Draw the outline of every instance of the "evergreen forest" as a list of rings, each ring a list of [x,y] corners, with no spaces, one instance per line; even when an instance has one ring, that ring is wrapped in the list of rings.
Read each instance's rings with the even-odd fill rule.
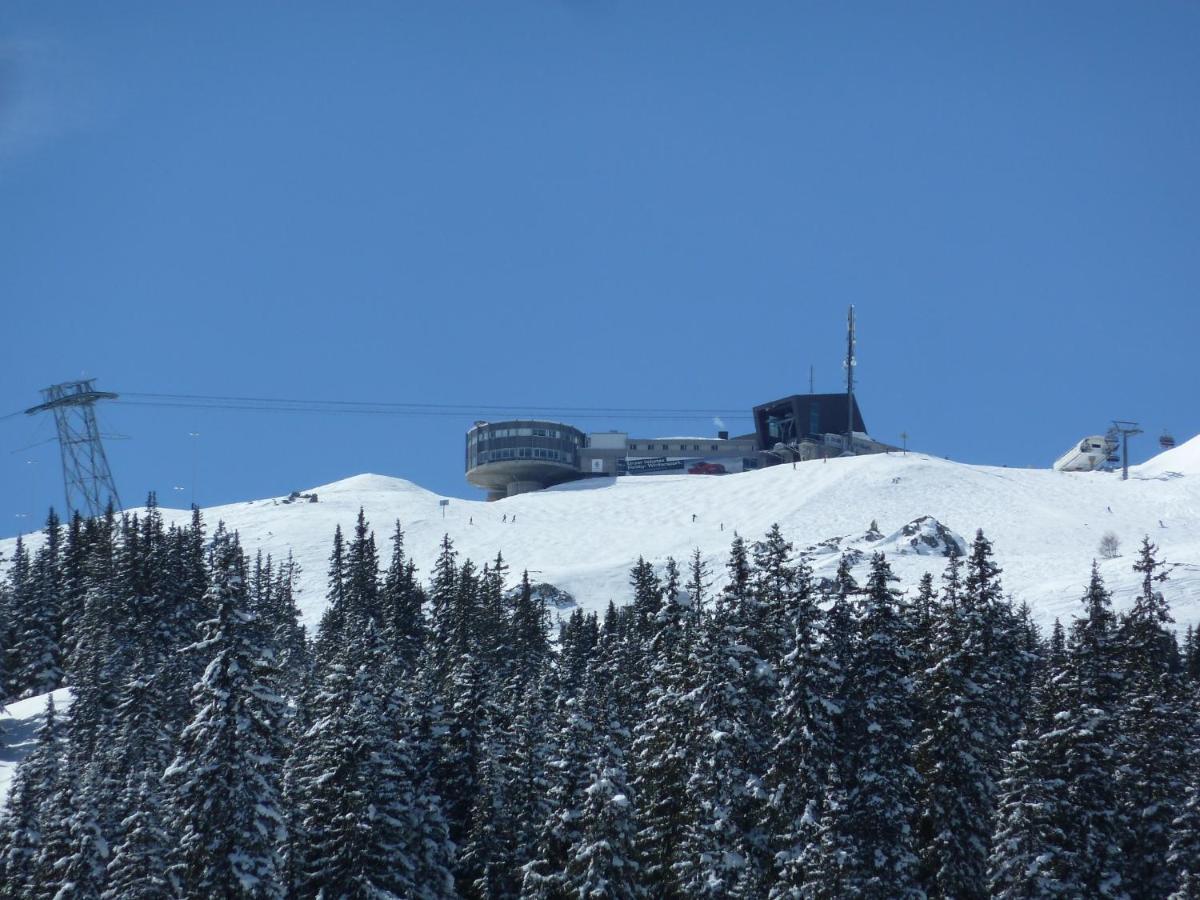
[[[1097,567],[1080,573],[1077,614],[1045,634],[1005,593],[998,561],[983,531],[936,576],[901,588],[884,554],[843,559],[834,578],[818,578],[777,527],[754,539],[734,536],[723,571],[712,572],[701,557],[632,564],[626,603],[554,620],[536,588],[499,556],[480,565],[444,539],[432,572],[417,572],[396,522],[381,547],[361,511],[352,533],[331,535],[325,612],[315,636],[301,626],[295,600],[296,564],[245,553],[236,534],[201,521],[167,526],[152,501],[145,513],[60,522],[52,513],[35,552],[19,543],[0,585],[0,701],[71,687],[72,703],[49,707],[33,748],[18,767],[0,823],[0,898],[45,898],[630,898],[1200,898],[1200,642],[1189,628],[1178,640],[1169,609],[1168,568],[1147,538],[1132,562],[1143,587],[1126,612],[1117,615]]]

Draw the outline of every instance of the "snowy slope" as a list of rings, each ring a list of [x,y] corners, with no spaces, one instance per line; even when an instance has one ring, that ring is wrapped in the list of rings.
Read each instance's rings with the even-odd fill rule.
[[[319,502],[265,499],[204,510],[210,529],[220,520],[239,532],[249,553],[261,548],[279,558],[291,551],[303,568],[299,603],[307,625],[315,626],[324,607],[324,576],[332,532],[338,523],[349,534],[361,505],[377,535],[385,566],[393,521],[403,522],[407,548],[426,577],[445,532],[461,552],[481,563],[502,552],[516,579],[526,566],[535,580],[550,582],[573,594],[582,607],[594,609],[628,600],[628,570],[640,554],[659,564],[670,554],[682,562],[697,546],[719,575],[734,532],[756,540],[776,521],[798,549],[813,548],[810,558],[819,575],[832,568],[841,549],[886,551],[907,588],[927,569],[940,573],[945,561],[931,546],[902,533],[905,526],[926,515],[935,519],[909,530],[952,534],[966,541],[982,526],[994,543],[1005,586],[1017,600],[1027,600],[1042,623],[1073,616],[1101,536],[1110,529],[1120,538],[1122,558],[1102,562],[1102,572],[1121,607],[1138,585],[1130,566],[1141,536],[1148,533],[1174,567],[1167,591],[1179,625],[1200,621],[1200,437],[1132,470],[1129,482],[1109,473],[1076,473],[970,466],[914,453],[815,461],[726,476],[666,475],[583,481],[494,503],[451,499],[443,520],[439,496],[401,479],[365,474],[311,489]],[[186,513],[165,511],[167,518],[186,519]],[[880,534],[865,535],[873,519]],[[7,557],[11,541],[0,545]]]
[[[1200,434],[1190,440],[1174,448],[1165,451],[1143,464],[1130,469],[1131,477],[1147,478],[1179,477],[1188,475],[1200,476]]]
[[[1123,555],[1100,566],[1120,608],[1139,587],[1130,566],[1142,535],[1149,534],[1173,568],[1166,589],[1178,625],[1200,624],[1200,441],[1198,437],[1131,470],[1129,482],[1107,473],[1074,473],[969,466],[915,453],[811,462],[722,477],[675,475],[585,481],[489,504],[451,499],[443,520],[439,496],[400,479],[366,474],[312,489],[319,501],[265,499],[204,510],[210,530],[219,521],[240,532],[245,548],[284,557],[290,550],[302,566],[300,605],[307,624],[314,628],[324,607],[324,571],[334,526],[351,533],[360,505],[376,531],[385,566],[392,523],[399,518],[406,530],[406,547],[427,576],[443,534],[449,534],[460,551],[481,563],[501,551],[513,570],[513,581],[526,566],[535,580],[554,583],[590,610],[628,600],[628,570],[640,554],[659,564],[670,554],[683,562],[696,546],[709,561],[719,587],[728,544],[735,532],[756,540],[776,521],[821,577],[830,575],[842,551],[866,560],[873,549],[887,552],[905,588],[913,588],[922,571],[942,572],[946,545],[968,541],[981,526],[994,542],[1005,586],[1015,599],[1028,601],[1043,624],[1074,615],[1101,535],[1110,530],[1120,538]],[[0,750],[0,807],[16,760],[26,755],[44,713],[45,696],[12,703],[0,716],[6,750]],[[53,694],[61,709],[71,700],[66,689]],[[189,513],[167,510],[164,517],[186,522]],[[2,541],[0,551],[10,556],[13,541]]]

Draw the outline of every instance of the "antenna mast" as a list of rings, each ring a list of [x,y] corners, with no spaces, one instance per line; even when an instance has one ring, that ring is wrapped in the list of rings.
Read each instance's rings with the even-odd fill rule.
[[[26,414],[33,415],[48,411],[53,412],[56,423],[61,456],[67,517],[77,511],[89,517],[101,516],[110,500],[118,510],[120,502],[101,440],[94,410],[97,401],[118,398],[116,393],[96,391],[92,379],[54,385],[42,390],[43,403],[25,410]]]
[[[853,396],[854,384],[854,368],[856,364],[855,353],[855,321],[854,306],[850,305],[848,313],[848,328],[847,351],[846,359],[844,364],[846,371],[847,408],[848,416],[846,434],[846,451],[851,453],[853,445],[854,417],[854,400]]]

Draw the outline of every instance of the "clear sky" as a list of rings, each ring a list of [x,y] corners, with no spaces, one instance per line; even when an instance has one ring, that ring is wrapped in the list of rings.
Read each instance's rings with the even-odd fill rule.
[[[35,403],[40,387],[86,374],[111,391],[457,404],[463,414],[415,417],[309,415],[106,405],[100,417],[124,501],[136,504],[153,488],[165,505],[209,504],[274,495],[366,471],[402,476],[449,495],[480,496],[463,481],[463,435],[478,405],[745,409],[730,430],[747,432],[752,404],[807,389],[811,364],[818,391],[841,389],[845,306],[859,310],[859,399],[872,435],[959,460],[1040,467],[1114,417],[1143,423],[1134,458],[1149,456],[1163,427],[1182,440],[1200,431],[1195,353],[1200,313],[1200,5],[1192,2],[927,3],[681,2],[42,3],[13,0],[0,9],[0,415]],[[25,530],[62,496],[55,444],[50,421],[0,420],[0,534]],[[584,429],[712,433],[711,416],[687,422],[574,417]]]

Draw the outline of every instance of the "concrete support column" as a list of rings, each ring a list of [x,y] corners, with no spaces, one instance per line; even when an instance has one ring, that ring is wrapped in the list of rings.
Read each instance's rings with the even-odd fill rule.
[[[506,486],[507,496],[513,496],[523,493],[541,490],[545,487],[541,482],[529,480],[524,480],[520,481],[512,481]]]

